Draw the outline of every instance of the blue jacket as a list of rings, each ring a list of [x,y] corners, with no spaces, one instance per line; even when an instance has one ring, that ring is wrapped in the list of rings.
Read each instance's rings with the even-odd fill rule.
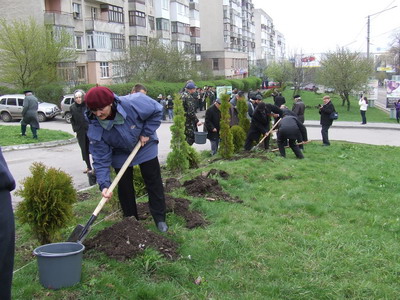
[[[89,122],[89,128],[87,133],[90,143],[90,152],[93,158],[93,164],[100,190],[107,188],[111,185],[110,172],[110,166],[120,169],[139,140],[139,136],[145,136],[150,138],[146,145],[139,150],[130,166],[137,165],[155,158],[158,154],[158,138],[156,132],[161,123],[163,106],[143,93],[135,93],[125,96],[119,97],[115,95],[114,105],[118,113],[123,117],[123,124],[112,124],[112,120],[108,125],[107,129],[104,129],[96,117],[90,111],[86,111]]]

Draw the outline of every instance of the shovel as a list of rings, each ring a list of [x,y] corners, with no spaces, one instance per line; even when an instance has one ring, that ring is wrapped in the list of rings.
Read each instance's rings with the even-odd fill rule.
[[[298,146],[303,145],[311,142],[311,140],[307,140],[309,141],[305,141],[298,143],[295,144]],[[275,148],[277,149],[272,149],[271,152],[274,152],[279,151],[279,148]],[[285,146],[285,148],[289,148],[291,146],[286,145],[288,146]]]
[[[261,144],[273,131],[274,130],[281,120],[281,117],[273,126],[264,136],[257,145],[252,148],[251,151],[252,151],[258,148],[259,144],[260,146]]]
[[[82,224],[77,225],[69,237],[67,241],[70,242],[80,242],[82,243],[89,231],[91,226],[94,222],[105,204],[107,202],[108,198],[103,197],[99,203],[88,221],[85,226],[81,225]],[[138,141],[137,145],[136,145],[116,176],[108,190],[111,193],[114,189],[125,172],[131,162],[139,150],[142,142]]]

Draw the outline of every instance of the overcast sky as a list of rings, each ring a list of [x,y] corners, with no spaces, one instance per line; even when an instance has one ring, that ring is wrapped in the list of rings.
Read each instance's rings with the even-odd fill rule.
[[[277,1],[253,0],[254,8],[261,8],[272,18],[276,30],[280,31],[285,36],[287,54],[294,53],[321,53],[329,51],[335,51],[337,47],[345,47],[358,52],[366,52],[367,46],[367,16],[370,16],[370,52],[387,49],[389,43],[393,40],[392,36],[396,32],[400,32],[400,0],[281,0]],[[390,10],[375,15],[373,15],[386,9]]]

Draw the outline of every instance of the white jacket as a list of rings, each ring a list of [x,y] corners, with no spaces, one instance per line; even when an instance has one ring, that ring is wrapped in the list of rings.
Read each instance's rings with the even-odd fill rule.
[[[362,98],[360,98],[359,102],[360,110],[365,111],[367,111],[368,105],[364,99]]]

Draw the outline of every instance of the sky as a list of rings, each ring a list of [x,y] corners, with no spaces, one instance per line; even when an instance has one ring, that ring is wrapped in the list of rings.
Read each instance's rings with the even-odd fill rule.
[[[368,16],[370,16],[370,53],[387,50],[391,41],[393,41],[393,34],[400,31],[400,0],[281,0],[277,1],[259,0],[253,0],[254,7],[263,9],[273,20],[275,29],[284,35],[286,42],[286,52],[289,56],[292,53],[313,54],[331,52],[340,47],[348,48],[352,51],[367,52],[367,30]]]

